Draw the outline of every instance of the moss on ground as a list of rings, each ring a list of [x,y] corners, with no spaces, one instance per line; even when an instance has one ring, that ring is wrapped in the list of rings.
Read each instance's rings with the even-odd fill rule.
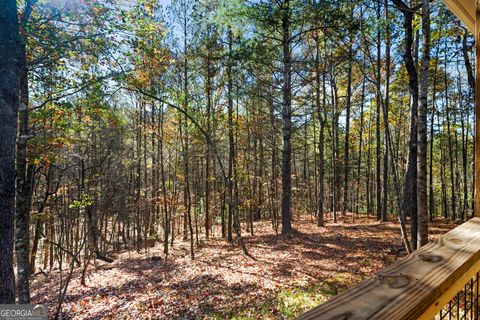
[[[214,320],[233,319],[231,320],[282,319],[293,319],[323,303],[328,300],[342,290],[350,286],[352,281],[351,276],[340,273],[334,277],[325,281],[304,286],[299,286],[278,291],[272,296],[258,302],[258,304],[222,312],[211,310],[207,311],[203,319]]]

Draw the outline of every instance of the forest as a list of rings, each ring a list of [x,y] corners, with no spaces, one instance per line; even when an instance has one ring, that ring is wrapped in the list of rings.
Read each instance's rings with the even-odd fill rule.
[[[475,37],[439,0],[3,0],[0,19],[0,304],[48,303],[51,319],[293,319],[473,217],[475,168]]]

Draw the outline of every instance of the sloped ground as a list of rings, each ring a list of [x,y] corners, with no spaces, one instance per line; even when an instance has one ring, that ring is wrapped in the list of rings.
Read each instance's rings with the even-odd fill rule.
[[[246,236],[245,240],[251,257],[243,255],[241,249],[218,239],[203,241],[193,262],[188,255],[189,243],[177,242],[165,263],[161,244],[145,253],[127,252],[118,253],[116,261],[110,264],[98,263],[89,269],[86,288],[80,285],[80,272],[76,271],[69,288],[63,308],[63,319],[290,319],[301,314],[390,264],[405,254],[401,242],[399,228],[395,223],[378,223],[374,219],[362,218],[354,223],[327,223],[327,228],[319,228],[307,217],[293,223],[297,231],[294,236],[284,239],[274,235],[269,222],[260,222],[255,225],[255,236]],[[58,296],[59,274],[54,272],[47,276],[38,274],[31,285],[34,303],[49,302],[52,310]],[[441,221],[436,221],[430,228],[432,239],[454,227]]]

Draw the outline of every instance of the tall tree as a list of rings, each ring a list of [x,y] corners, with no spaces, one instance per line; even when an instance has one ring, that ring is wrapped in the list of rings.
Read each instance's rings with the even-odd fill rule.
[[[381,119],[382,102],[381,93],[381,76],[382,78],[381,69],[381,49],[382,45],[381,28],[381,12],[382,2],[381,0],[377,0],[377,19],[378,23],[377,30],[377,39],[376,76],[376,169],[375,173],[376,181],[376,208],[377,220],[380,220],[382,217],[382,203],[381,199],[382,195],[381,174],[381,129],[380,125]]]
[[[413,20],[415,10],[407,5],[401,0],[391,0],[402,13],[404,18],[404,26],[405,38],[403,57],[408,76],[408,81],[410,97],[410,123],[408,149],[407,170],[405,174],[404,193],[404,200],[406,215],[411,217],[411,244],[416,250],[417,240],[417,226],[418,222],[417,215],[417,142],[417,118],[419,94],[418,83],[418,73],[416,63],[413,54],[414,43]]]
[[[323,114],[326,107],[326,95],[325,72],[321,76],[320,59],[320,43],[319,32],[318,29],[315,33],[315,99],[317,110],[317,114],[320,124],[319,140],[318,144],[319,154],[319,181],[317,211],[317,226],[324,226],[324,204],[325,200],[324,189],[325,163],[325,148],[324,144],[325,130],[325,124],[326,120]],[[321,104],[321,92],[323,91],[322,95],[323,99]],[[321,83],[323,84],[321,88]]]
[[[233,37],[231,29],[228,32],[228,49],[227,72],[228,118],[228,135],[229,145],[228,168],[228,207],[227,230],[227,239],[230,243],[233,239],[232,230],[233,218],[236,214],[237,207],[237,203],[234,191],[234,177],[236,170],[235,143],[234,139],[233,102],[233,95],[232,56]]]
[[[292,166],[291,162],[292,154],[291,138],[292,136],[292,103],[291,80],[292,65],[291,46],[291,13],[290,0],[284,0],[281,5],[281,12],[282,34],[283,38],[282,43],[283,83],[282,91],[283,95],[282,106],[282,112],[283,124],[282,128],[283,138],[282,163],[282,205],[281,209],[282,215],[282,234],[285,235],[291,231],[292,184],[292,176],[291,172]]]
[[[383,196],[381,216],[381,220],[385,222],[388,220],[388,185],[389,145],[389,115],[390,95],[391,55],[391,33],[389,13],[388,0],[385,0],[384,4],[385,10],[385,15],[386,27],[385,31],[386,37],[386,44],[385,48],[386,54],[386,62],[385,89],[385,96],[383,108],[384,134],[384,148],[383,175]]]
[[[21,15],[19,28],[20,38],[20,95],[19,118],[19,131],[17,145],[16,199],[15,222],[15,248],[17,264],[17,273],[18,277],[17,286],[19,303],[26,304],[30,303],[29,280],[30,276],[29,259],[29,248],[30,244],[29,231],[32,190],[33,188],[34,169],[33,165],[27,163],[27,146],[29,134],[28,108],[29,106],[29,93],[27,55],[27,41],[28,27],[31,13],[34,5],[34,1],[28,0]]]
[[[18,21],[16,1],[6,0],[0,13],[0,128],[0,141],[3,141],[0,149],[0,253],[1,257],[0,262],[0,304],[11,304],[15,302],[13,262],[14,221],[15,181],[15,147],[17,128],[17,120],[19,105],[19,92],[20,50]]]
[[[344,216],[349,207],[348,208],[349,201],[349,177],[350,167],[349,163],[350,147],[350,124],[351,112],[352,90],[352,71],[354,60],[353,50],[354,36],[354,27],[352,26],[348,41],[348,56],[347,54],[348,61],[347,72],[346,107],[345,144],[344,155],[344,187],[343,204],[343,208],[342,212]],[[350,4],[351,8],[350,17],[352,23],[353,23],[354,11],[354,7]]]
[[[418,247],[425,246],[428,242],[428,216],[427,181],[427,125],[428,103],[428,80],[430,60],[430,7],[429,0],[422,0],[422,57],[420,75],[420,87],[419,94],[420,102],[418,108],[418,141],[417,146],[418,150],[417,157],[417,192],[418,214]]]

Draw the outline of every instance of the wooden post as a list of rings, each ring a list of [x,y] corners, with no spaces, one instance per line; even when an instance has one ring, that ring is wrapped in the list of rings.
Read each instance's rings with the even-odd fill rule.
[[[476,70],[475,93],[475,200],[474,207],[473,216],[480,217],[480,0],[476,0],[476,7],[475,30],[475,40],[476,62]]]
[[[475,167],[474,178],[475,180],[475,198],[473,212],[474,217],[480,217],[480,0],[476,0],[475,3],[476,7],[475,24],[475,44],[476,66],[475,96]],[[475,294],[479,292],[479,278],[475,275],[476,280],[474,289]],[[477,300],[473,307],[474,315],[478,315],[479,304]]]

